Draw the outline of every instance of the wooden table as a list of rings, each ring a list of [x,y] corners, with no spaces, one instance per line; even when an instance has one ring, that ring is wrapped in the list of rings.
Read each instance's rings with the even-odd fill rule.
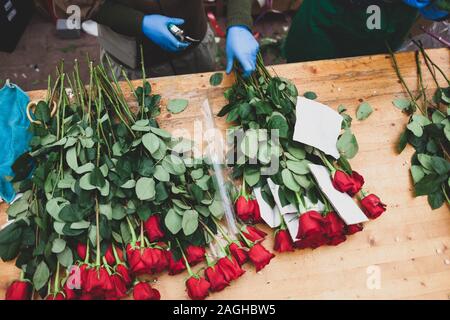
[[[359,141],[360,151],[356,158],[351,161],[354,168],[365,176],[367,188],[381,197],[388,206],[388,212],[377,220],[367,223],[363,232],[350,237],[346,242],[336,247],[325,247],[314,250],[301,250],[294,253],[280,254],[261,272],[256,275],[252,266],[245,266],[247,273],[223,292],[211,295],[215,299],[450,299],[450,216],[448,206],[434,211],[429,208],[426,198],[413,198],[412,193],[412,184],[409,172],[410,160],[413,150],[409,147],[399,156],[395,151],[396,144],[408,118],[392,105],[392,99],[403,95],[403,87],[399,84],[388,56],[379,55],[366,57],[284,65],[273,67],[278,74],[294,81],[300,92],[313,91],[318,94],[318,100],[335,108],[344,103],[352,116],[361,101],[368,101],[376,110],[366,121],[353,120],[353,129]],[[182,128],[192,132],[194,120],[201,118],[200,105],[208,97],[216,114],[224,104],[223,91],[233,83],[233,77],[226,77],[221,86],[213,88],[209,85],[210,73],[162,78],[152,81],[154,89],[163,95],[164,99],[181,97],[189,99],[190,105],[186,111],[177,115],[171,115],[163,108],[159,121],[162,126],[171,131]],[[164,299],[186,299],[183,280],[186,274],[175,276],[161,275],[156,284]],[[406,81],[413,88],[417,88],[414,53],[403,53],[398,55],[399,64]],[[12,263],[0,263],[0,297],[4,296],[5,287],[19,274]],[[434,61],[450,75],[450,51],[445,49],[429,50]],[[43,98],[44,92],[29,92],[32,99]],[[217,119],[218,126],[222,129],[227,128],[224,119]],[[433,83],[428,72],[425,78],[431,89]],[[379,289],[373,277],[380,276]],[[5,214],[0,214],[0,223],[5,222]],[[272,246],[271,240],[267,240],[266,246]],[[2,205],[0,211],[4,213],[6,206]]]

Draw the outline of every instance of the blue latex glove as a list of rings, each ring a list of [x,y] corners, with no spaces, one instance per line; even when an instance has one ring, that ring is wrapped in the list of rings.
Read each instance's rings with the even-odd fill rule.
[[[440,20],[444,18],[449,15],[449,13],[445,11],[438,9],[434,4],[433,5],[431,0],[403,0],[404,3],[415,8],[419,9],[419,11],[424,18],[430,20]]]
[[[228,29],[227,36],[226,52],[227,56],[227,66],[226,71],[228,74],[232,71],[234,59],[237,59],[241,65],[243,70],[243,76],[246,77],[250,76],[256,69],[256,59],[259,49],[259,45],[258,43],[248,28],[244,26],[233,26]]]
[[[0,197],[7,202],[11,202],[15,197],[15,192],[11,183],[7,177],[14,177],[14,173],[12,167],[16,159],[29,150],[29,142],[31,138],[31,134],[28,130],[30,123],[26,115],[26,107],[29,101],[28,96],[19,88],[15,85],[11,84],[3,87],[0,91],[0,181]]]
[[[155,14],[153,15],[148,15],[144,17],[142,25],[142,30],[146,37],[163,49],[170,52],[178,52],[182,51],[188,47],[190,43],[180,41],[169,31],[168,26],[169,24],[180,25],[184,24],[184,20],[177,18],[172,18],[160,15]]]

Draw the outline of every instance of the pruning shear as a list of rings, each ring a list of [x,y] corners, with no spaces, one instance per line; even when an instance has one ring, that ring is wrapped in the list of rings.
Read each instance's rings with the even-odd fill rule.
[[[168,27],[169,31],[180,41],[185,42],[187,41],[193,43],[198,43],[201,41],[186,35],[185,34],[184,30],[183,30],[174,24],[169,24]]]

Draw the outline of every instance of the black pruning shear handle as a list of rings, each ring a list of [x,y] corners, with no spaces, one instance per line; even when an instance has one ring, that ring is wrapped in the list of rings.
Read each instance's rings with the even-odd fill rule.
[[[199,43],[200,41],[201,40],[194,39],[189,36],[185,35],[185,34],[184,30],[183,30],[174,24],[169,24],[168,27],[169,31],[180,41],[184,42]]]

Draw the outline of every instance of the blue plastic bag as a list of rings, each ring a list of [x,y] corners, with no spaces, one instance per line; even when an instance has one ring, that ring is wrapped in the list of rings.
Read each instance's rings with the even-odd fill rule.
[[[29,101],[29,96],[17,86],[7,82],[4,87],[0,90],[0,177],[0,197],[7,202],[14,200],[16,194],[10,181],[14,174],[12,167],[17,158],[29,150],[29,142],[31,138],[31,134],[29,130],[30,123],[26,115],[26,108]]]

